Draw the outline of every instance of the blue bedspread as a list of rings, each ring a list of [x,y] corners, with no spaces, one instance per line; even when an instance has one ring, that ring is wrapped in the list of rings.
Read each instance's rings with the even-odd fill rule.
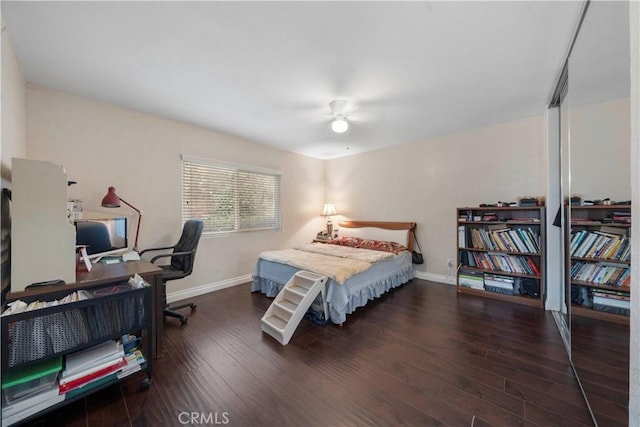
[[[346,321],[346,315],[354,312],[356,308],[364,306],[369,301],[380,296],[391,289],[406,283],[413,278],[413,270],[410,252],[403,252],[390,259],[375,264],[367,270],[348,279],[342,286],[330,279],[327,285],[327,301],[331,321],[336,324],[340,324]],[[259,291],[270,297],[275,297],[287,282],[300,269],[283,264],[259,259],[254,270],[251,291]]]

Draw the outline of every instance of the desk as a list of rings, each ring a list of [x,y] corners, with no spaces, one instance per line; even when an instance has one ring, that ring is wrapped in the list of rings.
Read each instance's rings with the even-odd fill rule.
[[[77,272],[76,277],[76,283],[36,288],[18,292],[8,293],[7,302],[19,299],[33,301],[39,294],[49,294],[54,293],[67,294],[79,289],[86,289],[114,282],[125,280],[137,273],[152,287],[152,337],[153,359],[162,357],[164,294],[162,280],[162,269],[147,261],[141,260],[109,264],[95,263],[90,272]]]

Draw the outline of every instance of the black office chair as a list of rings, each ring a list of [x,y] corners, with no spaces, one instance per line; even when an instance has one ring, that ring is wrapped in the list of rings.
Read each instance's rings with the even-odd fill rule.
[[[170,257],[172,261],[167,265],[157,265],[163,270],[162,277],[164,289],[165,307],[163,312],[164,316],[179,318],[182,324],[187,323],[188,317],[174,310],[190,307],[192,311],[196,308],[196,304],[192,303],[186,303],[171,307],[167,304],[166,293],[166,285],[167,281],[181,279],[188,276],[192,273],[198,244],[203,230],[203,224],[202,220],[192,219],[185,222],[183,227],[182,234],[177,244],[173,246],[146,249],[140,252],[140,256],[146,252],[173,249],[171,253],[154,256],[149,262],[155,263],[157,260]]]
[[[102,223],[88,220],[85,220],[76,222],[76,245],[87,245],[87,251],[89,255],[97,253],[109,251],[113,249],[110,238],[107,226]]]

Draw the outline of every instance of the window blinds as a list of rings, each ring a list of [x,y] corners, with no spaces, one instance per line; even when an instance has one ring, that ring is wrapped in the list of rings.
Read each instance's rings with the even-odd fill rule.
[[[255,230],[280,229],[281,225],[280,204],[280,172],[261,169],[256,167],[235,165],[210,161],[183,156],[183,197],[182,210],[183,222],[194,217],[204,220],[204,233],[224,233]]]

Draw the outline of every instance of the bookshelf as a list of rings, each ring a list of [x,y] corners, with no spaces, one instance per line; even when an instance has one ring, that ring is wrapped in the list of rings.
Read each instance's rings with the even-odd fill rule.
[[[152,287],[148,285],[137,288],[133,287],[126,281],[115,281],[97,286],[84,288],[84,298],[68,298],[71,291],[57,287],[52,292],[40,291],[29,297],[25,291],[20,299],[28,304],[37,304],[38,308],[1,316],[2,362],[2,375],[5,380],[7,376],[24,377],[25,388],[33,390],[32,394],[26,395],[10,403],[21,407],[17,414],[7,414],[3,405],[2,424],[7,425],[33,419],[112,384],[118,380],[119,371],[110,371],[95,370],[66,384],[67,389],[63,390],[61,375],[64,360],[100,345],[111,343],[125,335],[140,338],[144,361],[140,360],[140,369],[146,372],[146,378],[141,384],[141,390],[149,387],[151,379],[152,347]],[[32,367],[38,369],[52,363],[51,374],[46,377],[45,392],[41,394],[41,385],[23,375]],[[37,401],[37,405],[25,405],[31,401]],[[5,388],[3,383],[3,398],[7,397]],[[119,369],[124,366],[109,364]]]
[[[516,207],[457,207],[457,251],[458,267],[456,277],[457,293],[470,294],[542,308],[544,304],[545,290],[544,270],[545,224],[545,208],[540,206],[520,206]]]
[[[596,206],[571,206],[571,235],[567,246],[571,269],[570,273],[572,314],[628,324],[629,320],[630,294],[630,245],[629,236],[631,228],[631,207],[627,205],[598,205]]]

